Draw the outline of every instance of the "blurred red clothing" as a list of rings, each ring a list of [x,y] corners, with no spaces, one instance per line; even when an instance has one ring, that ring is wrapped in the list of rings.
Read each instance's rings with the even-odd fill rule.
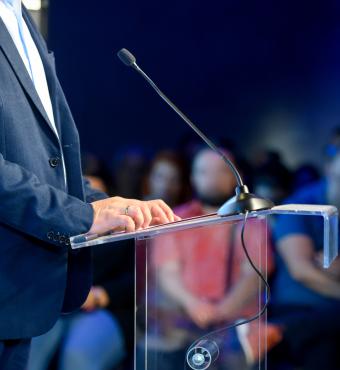
[[[246,257],[241,242],[241,234],[242,222],[237,221],[226,224],[203,227],[199,229],[180,231],[155,238],[153,246],[152,259],[153,265],[156,269],[169,262],[175,261],[181,264],[181,276],[183,284],[188,291],[199,298],[214,301],[218,301],[222,299],[241,274],[241,269]],[[245,239],[247,250],[253,261],[263,272],[266,267],[269,274],[273,268],[273,260],[270,239],[267,232],[265,220],[248,218],[245,232]],[[203,210],[201,204],[194,200],[179,207],[174,212],[184,219],[203,215]]]

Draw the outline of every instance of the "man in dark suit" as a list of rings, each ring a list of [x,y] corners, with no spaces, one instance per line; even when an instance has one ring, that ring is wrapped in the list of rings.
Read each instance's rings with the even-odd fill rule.
[[[106,194],[93,190],[83,178],[81,170],[79,136],[56,74],[53,53],[49,52],[44,41],[25,8],[21,8],[21,0],[0,0],[0,369],[25,369],[29,351],[30,339],[47,331],[53,326],[61,312],[65,313],[74,311],[86,300],[91,284],[90,249],[71,251],[69,237],[81,233],[103,233],[113,230],[125,230],[130,231],[156,223],[170,222],[177,218],[163,201],[144,202],[117,197],[109,198]]]

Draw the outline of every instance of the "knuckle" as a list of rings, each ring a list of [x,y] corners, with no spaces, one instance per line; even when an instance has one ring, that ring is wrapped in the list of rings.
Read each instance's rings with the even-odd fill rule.
[[[128,210],[128,215],[130,215],[134,216],[138,213],[138,209],[134,206],[130,206]]]
[[[167,204],[163,201],[165,200],[160,199],[158,200],[160,205],[163,207],[168,208]]]

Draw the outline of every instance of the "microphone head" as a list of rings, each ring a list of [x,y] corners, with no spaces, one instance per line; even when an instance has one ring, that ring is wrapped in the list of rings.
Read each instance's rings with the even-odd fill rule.
[[[126,65],[128,66],[132,66],[136,63],[136,59],[127,49],[123,48],[117,54],[117,55],[122,62]]]

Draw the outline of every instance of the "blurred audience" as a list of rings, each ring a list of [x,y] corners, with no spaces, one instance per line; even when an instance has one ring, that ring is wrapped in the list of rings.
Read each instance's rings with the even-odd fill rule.
[[[245,317],[249,317],[257,313],[259,305],[259,278],[247,260],[242,248],[240,238],[241,222],[227,225],[223,225],[173,233],[154,239],[152,251],[153,281],[148,280],[149,297],[148,302],[150,313],[148,320],[148,361],[151,369],[173,370],[183,368],[183,361],[188,346],[201,336]],[[233,196],[236,184],[233,174],[218,155],[209,149],[203,149],[194,158],[191,178],[196,198],[177,208],[175,212],[183,218],[188,218],[213,213],[228,199]],[[221,352],[219,361],[210,368],[245,370],[263,354],[258,352],[259,324],[255,322],[248,326],[248,334],[238,338],[235,330],[227,331],[219,336]],[[255,263],[261,268],[265,266],[268,256],[268,271],[272,271],[272,256],[261,236],[266,225],[260,220],[249,220],[245,234],[247,248]],[[233,160],[231,152],[224,151]],[[277,334],[272,331],[272,338]]]
[[[322,267],[323,241],[323,223],[321,219],[315,217],[289,216],[278,216],[274,232],[277,251],[277,270],[272,282],[272,302],[270,312],[270,318],[280,324],[284,330],[284,341],[269,353],[269,365],[271,369],[281,369],[282,363],[288,360],[305,370],[318,370],[322,369],[333,370],[340,369],[340,354],[338,348],[340,337],[340,261],[338,257],[329,270]],[[334,205],[339,208],[340,204],[340,142],[336,145],[332,144],[332,150],[327,151],[327,160],[325,164],[325,174],[323,178],[300,189],[287,199],[287,203],[326,204]]]

